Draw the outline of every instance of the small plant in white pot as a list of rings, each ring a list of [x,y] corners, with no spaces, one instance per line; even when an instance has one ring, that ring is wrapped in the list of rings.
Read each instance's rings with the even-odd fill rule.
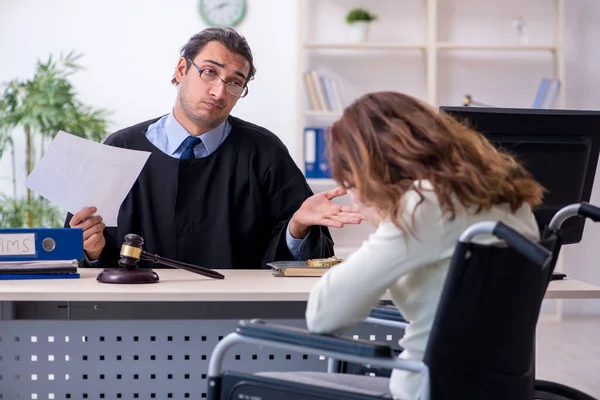
[[[351,37],[353,41],[360,42],[364,42],[368,40],[369,24],[378,18],[365,9],[360,7],[358,7],[349,11],[346,17],[346,22],[350,25],[351,29]]]

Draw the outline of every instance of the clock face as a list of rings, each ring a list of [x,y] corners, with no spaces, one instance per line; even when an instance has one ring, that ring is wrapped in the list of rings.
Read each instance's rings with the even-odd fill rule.
[[[199,7],[201,16],[208,25],[213,26],[223,26],[232,27],[241,22],[245,14],[246,8],[246,0],[200,0]]]

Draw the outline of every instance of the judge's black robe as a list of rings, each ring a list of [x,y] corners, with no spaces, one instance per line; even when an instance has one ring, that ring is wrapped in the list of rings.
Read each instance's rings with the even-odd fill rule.
[[[201,159],[180,160],[165,154],[144,136],[148,126],[158,119],[150,120],[111,134],[104,143],[118,147],[151,152],[149,159],[121,206],[116,227],[107,227],[104,231],[106,243],[97,267],[118,267],[119,253],[126,234],[135,233],[144,238],[143,248],[149,253],[213,269],[251,269],[266,268],[265,262],[294,259],[286,245],[286,232],[288,223],[305,199],[313,194],[303,175],[278,137],[266,129],[234,117],[230,116],[231,130],[224,142],[210,155]],[[327,227],[313,225],[302,249],[302,259],[329,257],[333,255],[333,242]],[[67,228],[72,215],[68,214],[65,224]],[[139,265],[149,267],[149,263],[141,261]]]

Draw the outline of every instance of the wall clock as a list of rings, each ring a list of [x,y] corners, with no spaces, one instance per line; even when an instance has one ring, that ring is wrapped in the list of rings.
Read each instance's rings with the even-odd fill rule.
[[[233,27],[239,24],[244,18],[246,11],[246,0],[199,0],[199,9],[202,19],[210,26],[218,26]]]

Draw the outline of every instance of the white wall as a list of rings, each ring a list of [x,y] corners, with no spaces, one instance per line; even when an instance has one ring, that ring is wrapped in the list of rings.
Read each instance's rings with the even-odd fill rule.
[[[99,2],[72,0],[0,0],[0,83],[16,77],[31,77],[36,59],[74,50],[85,54],[81,62],[88,69],[72,77],[82,99],[92,105],[113,110],[111,131],[168,112],[172,106],[175,92],[169,82],[181,47],[191,35],[205,27],[197,12],[198,0],[106,0]],[[250,95],[238,103],[234,114],[264,126],[279,135],[297,160],[298,152],[296,103],[298,67],[298,29],[296,21],[296,0],[249,0],[247,17],[238,30],[246,36],[253,50],[258,71],[255,81],[250,84]],[[503,61],[502,56],[456,56],[441,57],[444,64],[439,99],[445,104],[458,104],[463,93],[472,92],[478,99],[498,105],[528,106],[533,99],[540,75],[549,71],[549,61],[543,56],[517,56],[511,61]],[[509,23],[514,9],[529,20],[532,42],[547,42],[551,0],[507,0],[503,2],[488,0],[446,0],[440,8],[440,38],[482,43],[504,43],[514,39]],[[593,0],[566,0],[567,108],[600,109],[600,53],[595,39],[600,37],[600,2]],[[600,240],[600,224],[587,224],[583,243],[565,248],[566,271],[571,276],[600,285],[599,256],[596,243]],[[413,30],[421,19],[413,0],[401,0],[393,7],[388,0],[362,1],[371,5],[376,14],[379,9],[382,26],[395,23],[391,8],[398,12],[399,29],[393,33],[401,36],[402,29]],[[600,313],[600,301],[565,301],[565,308],[574,313]],[[10,192],[10,166],[7,157],[0,164],[0,192]],[[423,66],[409,57],[410,62],[398,67],[398,73]],[[318,0],[349,7],[360,3],[353,0]],[[345,66],[349,76],[359,78],[364,66],[358,73],[350,60]],[[600,204],[600,186],[597,182],[591,201]],[[321,19],[334,26],[340,15],[328,15]],[[375,27],[374,35],[381,39],[385,33]],[[513,85],[504,84],[503,79],[510,79]],[[351,240],[360,244],[361,237]]]

